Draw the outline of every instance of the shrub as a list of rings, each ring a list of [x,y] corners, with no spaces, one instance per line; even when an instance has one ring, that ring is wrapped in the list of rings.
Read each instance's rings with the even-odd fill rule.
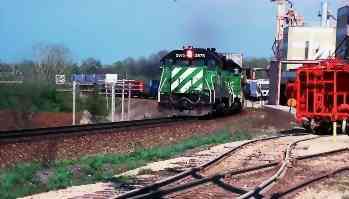
[[[65,168],[60,167],[55,170],[54,175],[49,178],[48,187],[50,189],[54,189],[65,188],[72,185],[72,173],[66,168]]]

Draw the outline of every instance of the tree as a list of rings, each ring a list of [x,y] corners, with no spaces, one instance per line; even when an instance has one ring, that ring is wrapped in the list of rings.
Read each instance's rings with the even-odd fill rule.
[[[112,66],[113,72],[118,73],[120,77],[124,78],[126,73],[127,74],[127,78],[132,79],[143,79],[145,80],[161,78],[160,77],[161,72],[160,67],[160,59],[169,52],[165,51],[160,51],[160,52],[153,54],[146,58],[144,57],[137,59],[138,60],[131,58],[127,58],[124,60],[115,62]]]
[[[38,44],[33,47],[35,61],[34,70],[34,79],[41,81],[45,81],[48,83],[55,83],[55,74],[63,74],[65,70],[68,66],[72,65],[72,57],[71,53],[69,49],[63,45],[59,44]]]
[[[34,79],[33,77],[35,73],[34,71],[35,69],[35,62],[30,60],[24,60],[22,61],[15,66],[22,75],[24,81],[32,80]]]
[[[13,70],[11,66],[12,65],[10,65],[6,63],[3,63],[0,59],[0,73],[4,72],[8,72],[6,73],[10,72],[14,71]]]
[[[270,65],[270,60],[266,58],[256,58],[252,57],[254,58],[249,57],[251,58],[246,58],[243,63],[243,67],[246,68],[267,68],[268,65]]]
[[[71,65],[67,67],[66,66],[64,73],[66,77],[66,80],[74,74],[78,74],[82,72],[81,71],[80,68],[78,64],[75,63]]]
[[[98,69],[102,68],[102,65],[100,61],[95,59],[91,57],[88,58],[82,61],[82,63],[80,67],[81,72],[85,74],[94,74],[96,73]]]

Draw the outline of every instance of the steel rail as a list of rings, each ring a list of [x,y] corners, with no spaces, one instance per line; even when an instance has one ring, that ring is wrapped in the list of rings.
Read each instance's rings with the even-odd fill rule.
[[[281,192],[279,192],[272,194],[271,198],[274,199],[276,199],[282,197],[295,191],[299,189],[307,186],[315,182],[317,182],[324,179],[333,177],[334,176],[339,173],[346,172],[344,171],[349,171],[349,166],[345,167],[343,167],[339,169],[332,171],[328,173],[315,178],[309,179],[311,180],[304,181],[301,183],[292,187],[285,191]]]
[[[212,182],[219,186],[224,188],[225,189],[238,194],[246,194],[247,192],[246,190],[236,187],[233,186],[222,181],[221,182],[221,178],[223,178],[227,176],[232,176],[250,172],[260,170],[262,169],[276,166],[280,164],[279,162],[273,162],[275,163],[271,163],[257,166],[245,169],[225,172],[226,173],[212,175],[208,177],[206,177],[200,176],[200,179],[165,189],[157,190],[150,193],[138,196],[133,198],[134,199],[158,198],[176,192],[185,190],[194,187],[210,182]],[[319,156],[323,156],[328,155],[335,153],[343,152],[348,150],[348,148],[341,148],[343,149],[339,149],[311,155],[297,157],[298,160],[298,158],[307,159]],[[305,140],[301,140],[301,141],[305,141],[310,139],[314,139],[315,138],[310,138]]]
[[[292,129],[279,132],[281,135],[264,138],[251,140],[244,143],[240,145],[233,148],[225,153],[224,153],[216,158],[198,167],[199,169],[200,170],[201,170],[210,166],[211,165],[223,160],[229,156],[230,154],[243,147],[247,145],[261,141],[265,141],[269,140],[276,139],[289,136],[299,136],[308,135],[305,131],[304,129]],[[295,133],[298,132],[297,134]]]
[[[302,160],[306,159],[315,158],[321,156],[331,155],[331,154],[343,152],[348,152],[349,150],[349,148],[347,147],[343,148],[342,148],[334,150],[324,152],[320,153],[312,154],[309,155],[299,156],[294,159],[298,160]]]
[[[196,117],[186,116],[184,117],[170,117],[150,119],[140,120],[127,121],[107,123],[95,124],[80,125],[72,126],[66,126],[43,128],[29,129],[25,129],[5,131],[0,131],[0,142],[23,138],[30,138],[51,135],[49,136],[56,135],[70,135],[85,132],[85,133],[95,131],[101,130],[118,129],[123,129],[144,127],[163,124],[168,124],[180,122],[191,121],[196,121],[204,118],[201,117]]]
[[[166,195],[176,192],[185,190],[194,187],[210,182],[212,182],[216,184],[219,184],[220,187],[224,187],[225,189],[229,189],[229,191],[239,194],[243,194],[248,192],[247,191],[243,189],[229,185],[219,180],[227,176],[232,176],[246,173],[258,170],[276,166],[280,163],[276,162],[273,162],[275,163],[270,163],[253,167],[248,168],[239,170],[227,171],[227,172],[215,174],[208,177],[200,176],[202,178],[195,180],[191,181],[187,183],[182,184],[168,188],[154,191],[146,194],[136,196],[136,197],[131,198],[134,199],[159,198]]]
[[[279,180],[286,171],[288,166],[291,161],[291,153],[294,147],[300,142],[302,142],[314,139],[321,138],[318,136],[315,137],[298,140],[288,145],[287,149],[285,153],[285,157],[281,166],[277,172],[275,174],[265,181],[264,181],[259,185],[252,190],[245,194],[244,194],[237,198],[239,199],[245,199],[250,198],[256,196],[258,197],[262,191],[263,191],[273,183]]]
[[[129,192],[123,194],[116,197],[117,199],[121,199],[133,197],[139,195],[144,195],[148,193],[149,192],[155,191],[163,187],[180,180],[186,177],[191,175],[193,176],[197,174],[197,172],[201,171],[206,168],[210,166],[223,160],[232,153],[241,148],[249,144],[255,143],[256,142],[269,140],[274,139],[276,139],[289,136],[298,136],[307,135],[304,129],[289,129],[291,130],[287,130],[279,132],[279,133],[284,135],[282,135],[264,138],[251,140],[244,143],[231,149],[228,151],[208,162],[183,172],[171,177],[165,179],[146,186],[138,189],[133,190]]]
[[[342,167],[342,168],[332,171],[328,173],[312,179],[304,181],[282,192],[277,192],[272,194],[271,197],[272,199],[276,199],[282,197],[299,189],[326,178],[329,178],[337,174],[345,171],[349,171],[349,167]],[[324,152],[320,153],[301,156],[296,157],[297,160],[304,160],[319,157],[323,156],[332,155],[336,153],[348,152],[349,150],[349,148],[345,147],[345,148],[338,149]]]

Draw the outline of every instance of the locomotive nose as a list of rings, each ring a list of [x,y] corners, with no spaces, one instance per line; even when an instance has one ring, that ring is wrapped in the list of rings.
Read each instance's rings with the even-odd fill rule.
[[[179,93],[183,94],[185,93],[189,93],[193,91],[202,91],[203,87],[203,83],[204,71],[201,67],[177,67],[172,70],[171,75],[171,84],[170,88],[172,93]]]

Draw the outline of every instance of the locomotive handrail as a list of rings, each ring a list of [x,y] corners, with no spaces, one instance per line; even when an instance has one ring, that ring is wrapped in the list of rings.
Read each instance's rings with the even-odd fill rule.
[[[158,102],[160,102],[161,88],[162,90],[163,82],[163,73],[161,73],[160,82],[159,81],[158,95]],[[164,82],[166,79],[165,77],[165,79]]]
[[[204,78],[206,83],[209,90],[210,103],[212,103],[212,95],[210,86],[206,78]]]
[[[213,82],[213,74],[211,77],[212,88],[213,92],[213,101],[215,104],[215,98],[216,96]]]
[[[161,84],[161,80],[160,83],[158,91],[158,102],[160,102],[160,97],[162,88],[164,84],[162,82]],[[167,80],[166,76],[163,82]]]

